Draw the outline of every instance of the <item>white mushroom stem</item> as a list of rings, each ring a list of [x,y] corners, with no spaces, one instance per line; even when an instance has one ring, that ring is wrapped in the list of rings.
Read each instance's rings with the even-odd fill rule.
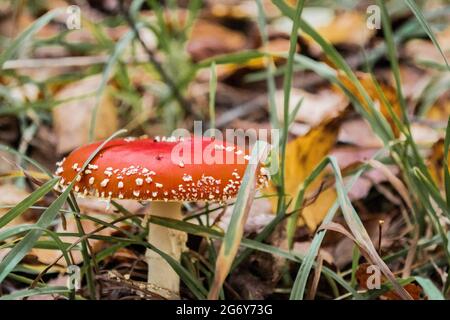
[[[166,261],[166,260],[157,253],[149,249],[146,252],[146,259],[148,266],[148,283],[166,290],[157,293],[169,299],[170,297],[163,293],[167,290],[176,296],[179,296],[179,292],[180,280],[178,275]],[[187,236],[184,232],[149,223],[148,243],[169,255],[179,262],[181,254],[185,250],[186,246]],[[150,215],[182,220],[181,207],[181,203],[177,202],[165,202],[153,201],[150,205]]]

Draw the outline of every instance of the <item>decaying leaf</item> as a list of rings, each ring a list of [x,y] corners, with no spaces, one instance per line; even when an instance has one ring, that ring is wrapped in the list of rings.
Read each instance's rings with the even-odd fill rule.
[[[57,149],[58,153],[66,153],[88,142],[89,134],[89,130],[92,114],[97,103],[96,95],[102,80],[102,75],[98,74],[83,79],[77,82],[71,83],[59,91],[55,96],[55,100],[65,100],[78,97],[85,97],[66,101],[62,103],[53,109],[53,121],[55,133],[57,138]],[[118,120],[116,108],[112,97],[106,88],[101,96],[98,107],[94,133],[96,140],[105,139],[118,130]]]
[[[420,39],[412,39],[405,44],[405,54],[409,57],[417,61],[429,61],[444,64],[445,62],[441,54],[434,44],[430,40]],[[435,33],[437,40],[446,56],[449,61],[450,58],[450,26],[445,29]]]
[[[12,184],[5,184],[0,186],[0,206],[11,206],[15,205],[25,199],[29,194],[22,189]],[[24,213],[10,222],[6,227],[10,227],[16,225],[27,223],[27,218],[26,220]],[[0,248],[0,260],[1,262],[11,249],[9,248]],[[0,218],[9,211],[9,208],[0,208]],[[0,163],[2,162],[0,158]]]
[[[364,148],[353,146],[337,146],[329,153],[336,158],[343,174],[348,170],[355,169],[355,165],[361,164],[372,158],[379,150],[379,148]],[[349,190],[348,195],[351,201],[365,198],[369,193],[373,186],[387,181],[386,175],[378,169],[372,169],[363,173],[359,179],[353,183],[353,187]],[[397,175],[399,170],[397,166],[389,166],[389,170],[395,175]],[[345,177],[344,181],[348,179]]]
[[[256,57],[248,60],[242,63],[233,63],[221,65],[217,66],[217,73],[219,78],[223,78],[228,77],[240,71],[253,71],[262,70],[267,66],[266,57]],[[290,41],[287,39],[279,37],[281,38],[274,38],[269,40],[266,47],[262,47],[258,48],[261,52],[265,52],[269,54],[272,62],[278,65],[284,63],[285,59],[281,56],[287,53],[289,49],[290,45]],[[300,48],[297,46],[297,52]]]
[[[9,153],[4,151],[0,151],[0,175],[2,175],[6,174],[12,170],[17,169],[17,168],[14,164],[14,157],[13,155]],[[1,125],[0,128],[1,130]]]
[[[431,146],[439,140],[442,136],[439,131],[436,130],[424,124],[416,123],[412,123],[411,126],[411,133],[414,141],[420,146],[429,147]]]
[[[428,169],[431,176],[439,186],[443,186],[444,184],[444,141],[445,140],[441,139],[435,143],[431,149],[430,155],[427,161]]]
[[[5,184],[0,186],[0,206],[12,206],[17,204],[26,198],[30,194],[22,189],[12,184]],[[21,224],[26,222],[24,215],[20,215],[9,223],[8,226],[14,225]],[[0,208],[0,218],[4,214],[9,211],[9,208],[4,209]]]
[[[191,35],[187,47],[187,49],[194,61],[198,61],[217,55],[233,52],[244,49],[247,45],[247,40],[244,34],[225,27],[217,23],[202,19],[200,19],[193,25]]]
[[[297,138],[289,143],[286,150],[285,181],[285,193],[294,199],[297,195],[299,186],[311,173],[315,167],[330,151],[333,147],[336,141],[341,118],[337,117],[329,121],[327,121],[309,131],[306,135]],[[334,188],[328,188],[320,193],[314,202],[302,210],[301,217],[299,220],[299,225],[305,225],[312,230],[316,228],[336,199],[336,193]],[[323,175],[322,173],[310,186],[305,193],[306,197],[311,196],[319,189]],[[275,186],[271,184],[266,191],[271,195],[277,192]],[[273,198],[269,198],[271,201],[275,212],[276,211],[277,201]],[[292,210],[292,202],[290,207]]]
[[[407,64],[400,64],[399,68],[399,72],[402,86],[402,93],[406,99],[410,99],[414,101],[420,98],[423,92],[423,91],[430,82],[432,78],[432,73]],[[395,86],[395,79],[390,69],[385,69],[387,70],[379,71],[376,73],[381,75],[385,74],[384,78],[386,78],[391,86]]]
[[[78,199],[78,204],[82,213],[90,215],[109,223],[113,220],[115,216],[109,214],[113,212],[113,207],[104,202],[93,199],[86,198],[84,199]],[[33,248],[29,255],[35,256],[40,263],[47,264],[53,263],[55,259],[61,255],[61,252],[57,250],[50,250],[37,248]],[[56,228],[56,232],[62,232],[77,233],[79,232],[75,218],[71,215],[66,217],[66,227],[61,220]],[[91,220],[83,219],[81,221],[85,233],[87,234],[102,226],[102,225]],[[91,239],[90,238],[89,243],[94,253],[99,251],[104,248],[105,242],[101,240]],[[131,212],[135,212],[140,206],[139,204],[132,201],[123,201],[119,202]],[[75,249],[71,251],[75,264],[82,262],[82,256],[80,251]],[[106,228],[96,233],[96,235],[110,236],[118,231],[111,228]],[[60,237],[63,242],[71,244],[79,240],[79,237]],[[57,264],[65,265],[65,259],[60,259]],[[117,223],[116,227],[125,227],[124,223]]]
[[[304,241],[302,242],[294,242],[293,251],[301,255],[302,256],[306,255],[310,249],[311,243],[311,241]],[[335,263],[334,257],[333,256],[329,251],[329,250],[322,248],[320,248],[318,253],[322,258],[324,261],[331,265]]]
[[[340,92],[326,89],[318,91],[317,93],[310,93],[300,89],[291,89],[289,112],[291,114],[299,102],[303,99],[301,106],[296,115],[295,120],[306,124],[311,127],[315,127],[327,119],[331,119],[336,117],[348,106],[348,99]],[[284,110],[283,106],[284,98],[284,94],[282,90],[276,91],[275,99],[279,118],[282,122],[284,115]]]
[[[374,101],[375,107],[379,109],[382,114],[386,119],[391,127],[396,137],[398,137],[400,132],[390,114],[388,105],[385,104],[383,97],[378,92],[375,84],[370,74],[359,72],[356,74],[359,81],[366,91],[370,98]],[[401,107],[396,95],[396,89],[385,83],[379,83],[385,99],[387,100],[392,108],[392,111],[396,114],[399,119],[401,119]],[[369,107],[363,96],[348,78],[347,76],[340,72],[338,76],[348,90],[352,92],[364,108],[369,112],[371,112]]]

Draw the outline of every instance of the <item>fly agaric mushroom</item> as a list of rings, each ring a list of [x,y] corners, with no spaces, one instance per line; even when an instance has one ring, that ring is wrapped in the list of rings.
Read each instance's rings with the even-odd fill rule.
[[[107,200],[116,199],[131,199],[145,201],[150,201],[150,215],[182,220],[181,205],[183,201],[223,201],[236,196],[249,159],[248,154],[236,146],[218,142],[210,138],[157,138],[137,138],[114,139],[105,144],[84,171],[80,173],[82,165],[99,146],[101,142],[90,144],[76,149],[66,158],[57,164],[56,175],[61,176],[58,188],[63,189],[69,185],[72,180],[77,179],[73,189],[79,196],[91,196]],[[148,243],[179,261],[181,253],[185,250],[187,237],[184,232],[149,223]],[[151,250],[147,250],[146,257],[148,265],[148,283],[171,292],[172,294],[179,295],[179,276],[162,257]],[[268,175],[264,167],[260,167],[256,181],[259,186],[267,183]]]

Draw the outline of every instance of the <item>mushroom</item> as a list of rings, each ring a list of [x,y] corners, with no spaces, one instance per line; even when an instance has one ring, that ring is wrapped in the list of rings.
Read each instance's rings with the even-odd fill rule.
[[[199,137],[179,138],[169,137],[156,139],[142,138],[115,139],[108,142],[92,160],[84,171],[77,177],[82,165],[99,146],[101,142],[94,143],[78,148],[57,164],[56,175],[61,176],[59,188],[63,190],[73,179],[77,180],[73,187],[76,194],[82,196],[91,196],[107,200],[116,199],[129,199],[151,201],[148,214],[180,220],[182,216],[181,204],[185,201],[223,201],[236,196],[249,159],[248,154],[236,146],[219,142],[212,138]],[[179,276],[161,256],[152,250],[147,250],[146,259],[148,266],[148,283],[164,292],[169,292],[179,297]],[[152,245],[178,261],[186,246],[187,235],[183,232],[150,223],[148,233],[148,242]],[[266,184],[268,177],[264,167],[260,167],[256,181],[260,185]]]

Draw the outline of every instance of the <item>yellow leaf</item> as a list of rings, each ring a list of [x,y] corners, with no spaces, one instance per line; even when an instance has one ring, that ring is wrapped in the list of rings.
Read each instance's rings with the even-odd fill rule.
[[[433,104],[426,114],[426,118],[431,120],[440,121],[447,120],[450,115],[450,100],[446,99],[440,99],[437,103]]]
[[[312,129],[305,135],[297,138],[289,143],[286,150],[285,175],[285,192],[294,200],[297,195],[300,184],[307,178],[324,157],[326,157],[335,144],[337,137],[339,127],[342,117],[338,117],[331,120],[327,121]],[[336,198],[336,192],[332,187],[323,191],[312,204],[303,209],[298,224],[305,225],[313,231],[324,217],[329,209],[333,204]],[[317,191],[321,184],[324,172],[310,186],[306,191],[306,197],[311,196]],[[267,189],[267,194],[272,194],[276,192],[275,186],[271,183]],[[270,197],[274,211],[276,210],[277,202],[276,198]],[[288,210],[293,208],[292,201]]]

